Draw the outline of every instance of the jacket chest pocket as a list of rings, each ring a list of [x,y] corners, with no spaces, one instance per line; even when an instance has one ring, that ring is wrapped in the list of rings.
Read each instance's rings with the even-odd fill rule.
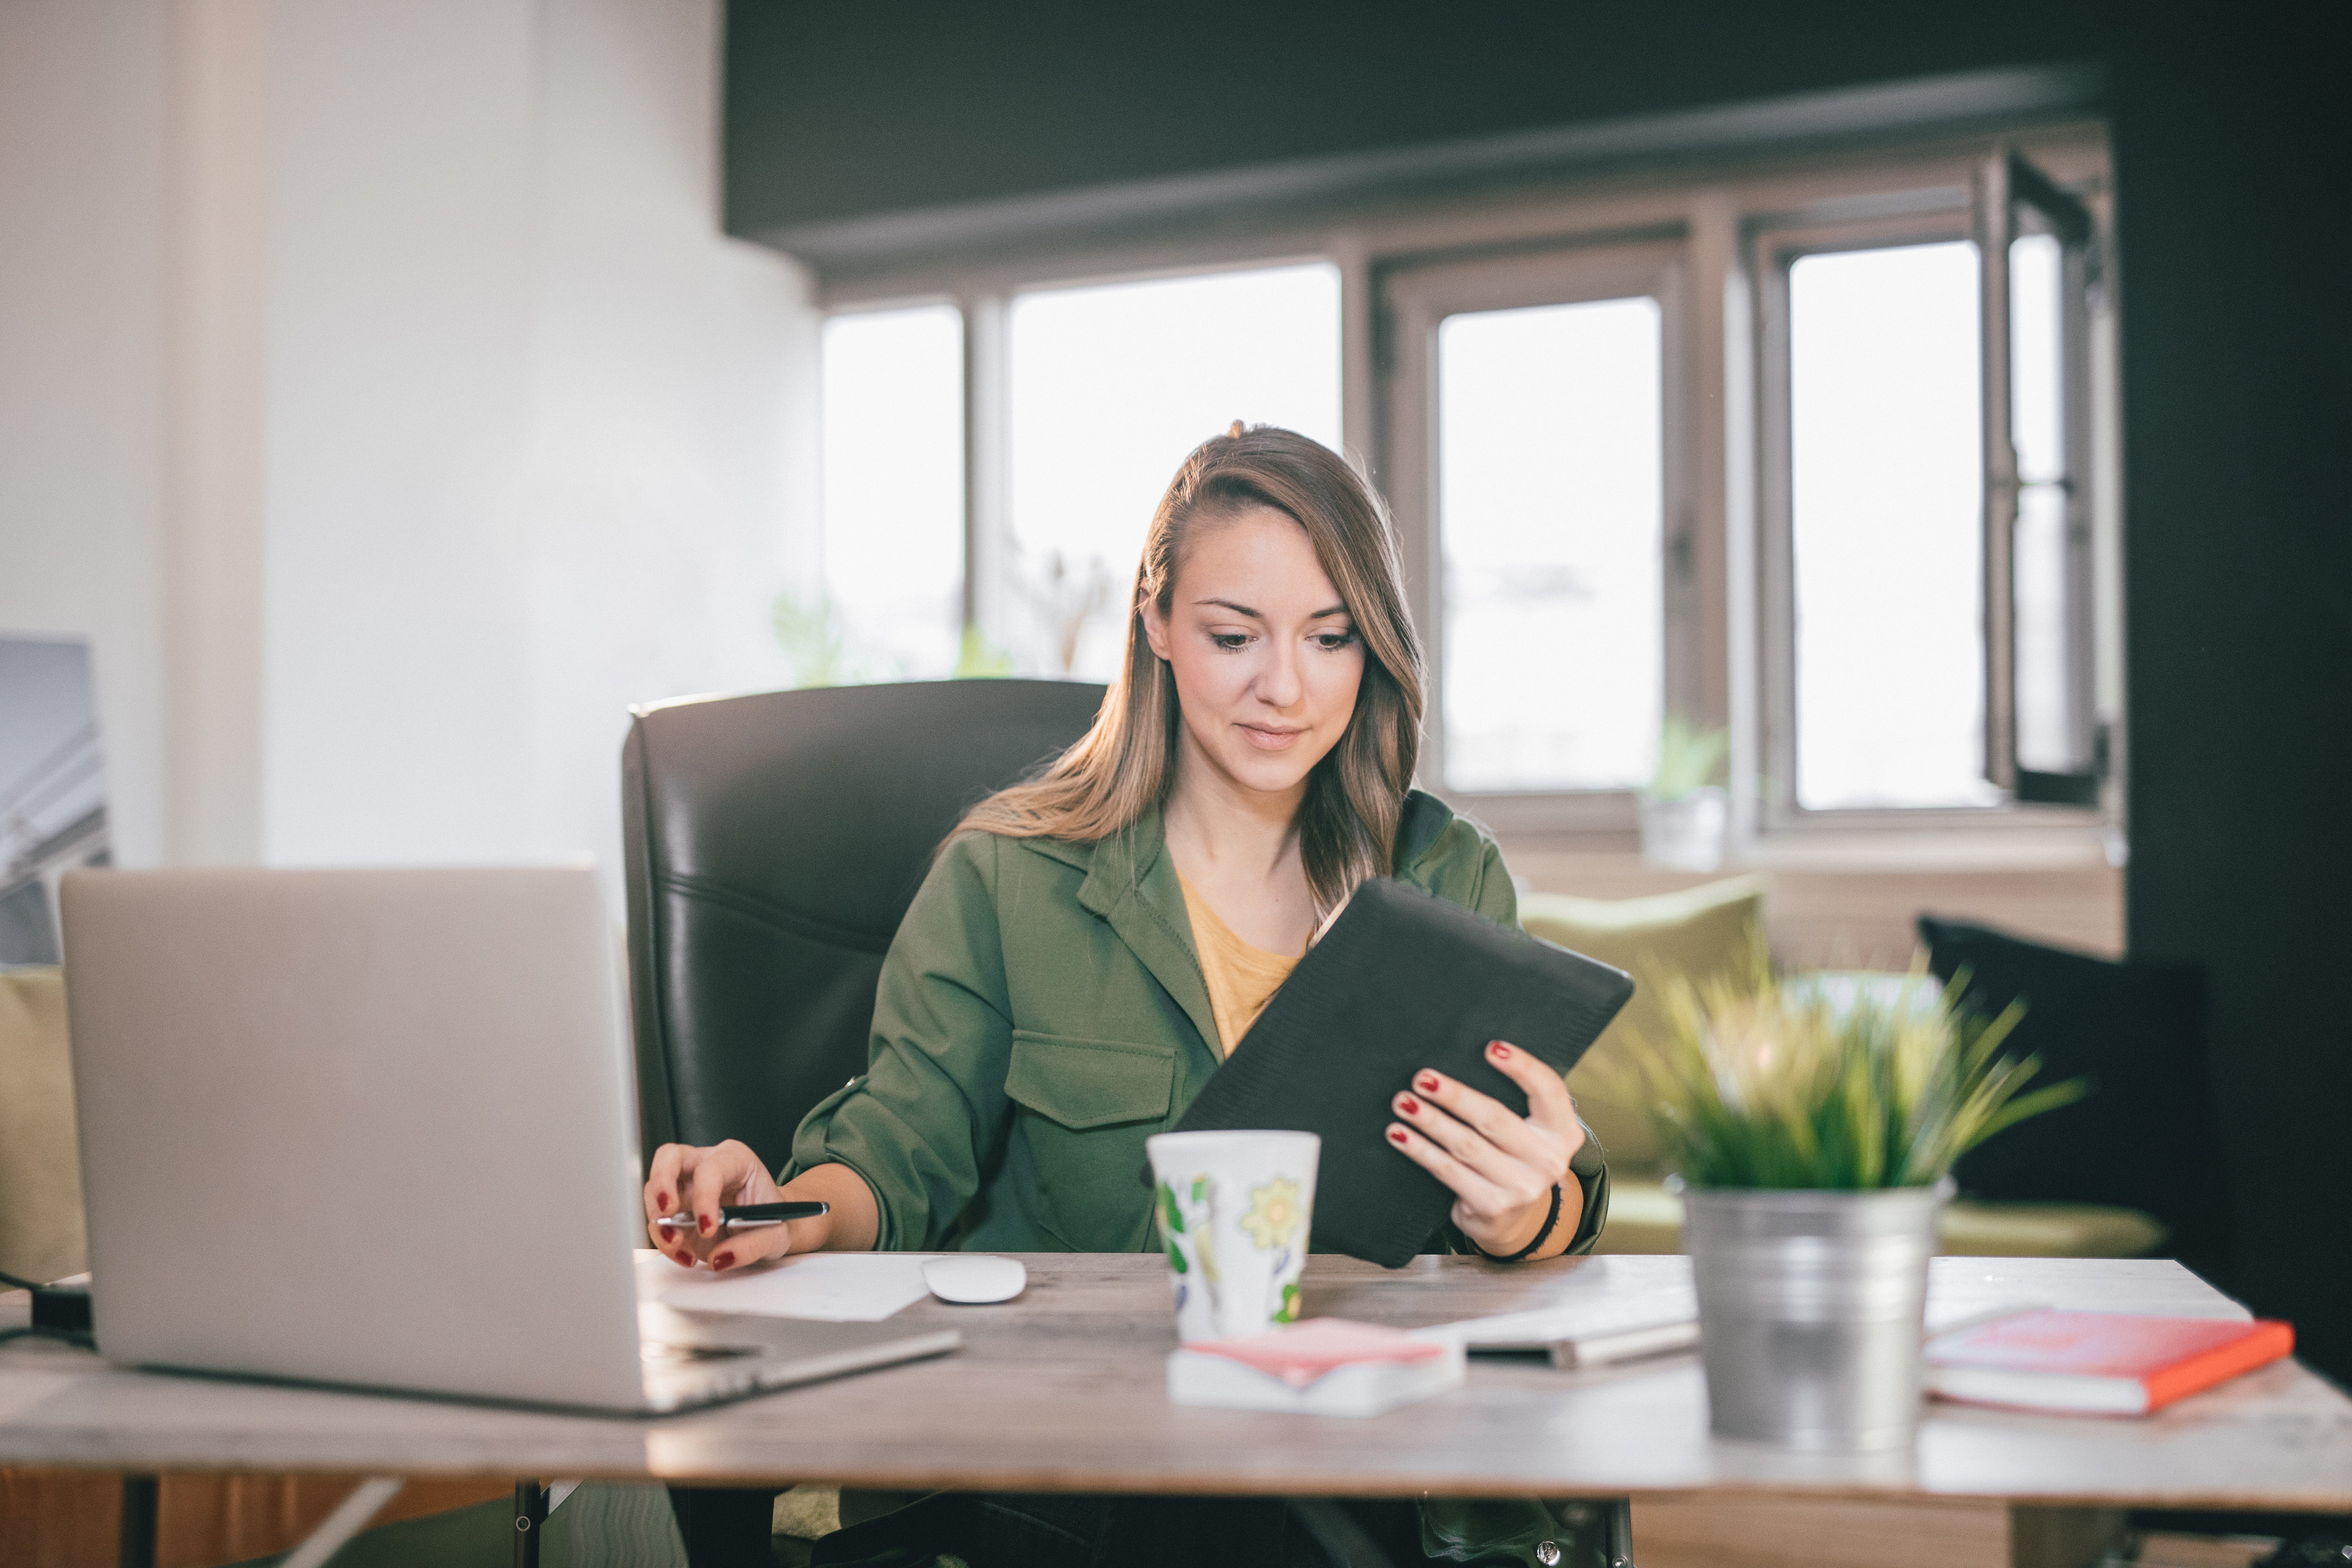
[[[1065,1243],[1080,1251],[1122,1251],[1141,1248],[1149,1240],[1150,1192],[1138,1178],[1146,1158],[1144,1143],[1167,1118],[1172,1100],[1177,1055],[1173,1046],[1092,1040],[1015,1031],[1013,1040],[1005,1092],[1015,1104],[1018,1129],[1033,1157],[1044,1224]]]

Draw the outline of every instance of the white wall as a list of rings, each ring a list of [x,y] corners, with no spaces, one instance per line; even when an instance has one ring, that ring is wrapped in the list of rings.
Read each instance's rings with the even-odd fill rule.
[[[446,0],[280,8],[274,41],[270,443],[266,594],[264,852],[274,862],[480,859],[591,850],[608,863],[618,848],[618,752],[628,701],[774,682],[782,669],[765,628],[765,602],[781,586],[795,465],[787,435],[814,355],[814,318],[789,264],[716,236],[717,7],[667,0]]]
[[[90,638],[118,853],[135,863],[161,858],[163,839],[162,613],[159,581],[163,374],[161,345],[164,26],[156,0],[0,0],[0,631]]]
[[[281,865],[616,856],[618,752],[628,702],[698,690],[760,688],[782,678],[764,610],[814,537],[815,316],[796,268],[717,233],[718,0],[0,0],[0,114],[39,133],[0,138],[0,628],[95,632],[127,859],[223,858],[247,820],[251,854]],[[59,367],[81,405],[29,433],[25,414],[55,398]],[[255,188],[249,263],[237,263],[239,174]],[[240,462],[254,475],[245,536],[238,533]],[[239,437],[236,399],[249,384],[256,410]]]

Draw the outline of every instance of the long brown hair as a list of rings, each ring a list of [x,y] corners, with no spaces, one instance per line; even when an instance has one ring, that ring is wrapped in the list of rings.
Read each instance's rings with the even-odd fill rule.
[[[1362,476],[1325,446],[1286,429],[1234,424],[1230,432],[1202,443],[1186,458],[1153,514],[1136,579],[1123,665],[1088,732],[1034,777],[982,801],[956,829],[1094,843],[1117,833],[1164,801],[1173,780],[1181,713],[1172,671],[1152,651],[1143,631],[1142,608],[1148,602],[1167,616],[1189,533],[1195,525],[1221,521],[1256,505],[1279,510],[1305,528],[1322,568],[1337,587],[1368,654],[1353,714],[1342,738],[1313,769],[1297,818],[1302,862],[1320,917],[1339,906],[1362,879],[1391,872],[1396,834],[1416,763],[1423,703],[1422,657],[1404,601],[1399,559],[1384,505]]]

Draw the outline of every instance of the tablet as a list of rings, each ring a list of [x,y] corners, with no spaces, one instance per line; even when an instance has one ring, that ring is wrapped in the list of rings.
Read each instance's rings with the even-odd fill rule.
[[[1402,881],[1383,878],[1362,882],[1343,912],[1299,963],[1254,1025],[1181,1117],[1174,1130],[1278,1129],[1314,1131],[1323,1140],[1311,1233],[1314,1250],[1340,1252],[1395,1268],[1432,1246],[1454,1200],[1450,1190],[1384,1139],[1393,1099],[1423,1068],[1434,1068],[1525,1113],[1527,1097],[1484,1054],[1489,1041],[1503,1039],[1566,1074],[1625,1004],[1634,984],[1624,973],[1484,918]]]

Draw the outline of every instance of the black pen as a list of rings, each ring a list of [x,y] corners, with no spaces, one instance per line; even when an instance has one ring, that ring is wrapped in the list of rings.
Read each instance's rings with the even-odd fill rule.
[[[797,1219],[822,1217],[829,1213],[829,1204],[820,1201],[785,1201],[773,1203],[721,1206],[721,1229],[729,1230],[764,1227]],[[690,1212],[661,1217],[656,1224],[669,1229],[693,1229],[696,1218]]]

